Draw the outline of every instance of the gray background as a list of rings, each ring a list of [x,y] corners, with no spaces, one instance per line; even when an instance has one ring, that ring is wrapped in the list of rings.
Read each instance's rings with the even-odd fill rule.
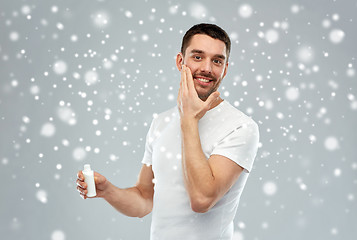
[[[1,239],[148,239],[151,219],[151,214],[142,219],[128,218],[118,213],[102,199],[81,200],[75,188],[76,173],[87,163],[119,187],[130,187],[135,183],[144,149],[144,140],[153,115],[175,106],[180,74],[175,67],[174,59],[179,50],[183,33],[194,24],[201,22],[213,22],[224,28],[233,39],[229,70],[220,88],[222,97],[253,118],[260,125],[261,143],[254,167],[243,193],[235,221],[235,240],[292,239],[357,239],[357,186],[356,131],[357,113],[356,70],[357,36],[356,31],[357,1],[328,0],[306,1],[249,1],[250,7],[243,7],[248,1],[155,1],[151,0],[127,1],[0,1],[0,227]]]

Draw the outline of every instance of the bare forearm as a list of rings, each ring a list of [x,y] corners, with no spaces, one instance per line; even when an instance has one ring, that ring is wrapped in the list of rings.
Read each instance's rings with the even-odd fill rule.
[[[198,126],[198,122],[188,120],[188,121],[181,121],[182,139],[182,149],[184,178],[187,189],[191,197],[208,197],[212,195],[213,185],[214,181],[214,177],[211,169],[206,157],[203,153],[199,135]]]
[[[134,217],[142,217],[146,215],[151,212],[152,208],[152,199],[143,196],[139,189],[136,186],[131,188],[123,189],[117,187],[110,183],[110,185],[103,198],[118,211],[127,216]]]

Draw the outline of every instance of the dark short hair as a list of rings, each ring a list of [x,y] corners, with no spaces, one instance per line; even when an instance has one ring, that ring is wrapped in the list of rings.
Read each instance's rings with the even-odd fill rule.
[[[231,42],[229,37],[228,35],[223,29],[218,26],[213,24],[202,23],[193,26],[186,32],[182,40],[181,51],[182,54],[184,55],[192,37],[197,34],[204,34],[216,39],[223,41],[225,43],[226,47],[227,60],[228,60],[230,53],[231,46]]]

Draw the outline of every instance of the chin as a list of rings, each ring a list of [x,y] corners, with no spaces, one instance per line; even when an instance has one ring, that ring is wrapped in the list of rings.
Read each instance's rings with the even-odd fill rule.
[[[207,98],[211,95],[211,93],[209,94],[198,94],[198,97],[202,100],[204,101],[208,99]]]

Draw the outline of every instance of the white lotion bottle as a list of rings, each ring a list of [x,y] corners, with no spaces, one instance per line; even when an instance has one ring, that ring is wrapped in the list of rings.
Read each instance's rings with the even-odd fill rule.
[[[95,197],[96,195],[96,190],[94,178],[94,172],[91,168],[89,164],[85,164],[87,165],[84,165],[84,170],[82,172],[84,176],[84,180],[87,185],[87,191],[88,189],[87,197]]]

